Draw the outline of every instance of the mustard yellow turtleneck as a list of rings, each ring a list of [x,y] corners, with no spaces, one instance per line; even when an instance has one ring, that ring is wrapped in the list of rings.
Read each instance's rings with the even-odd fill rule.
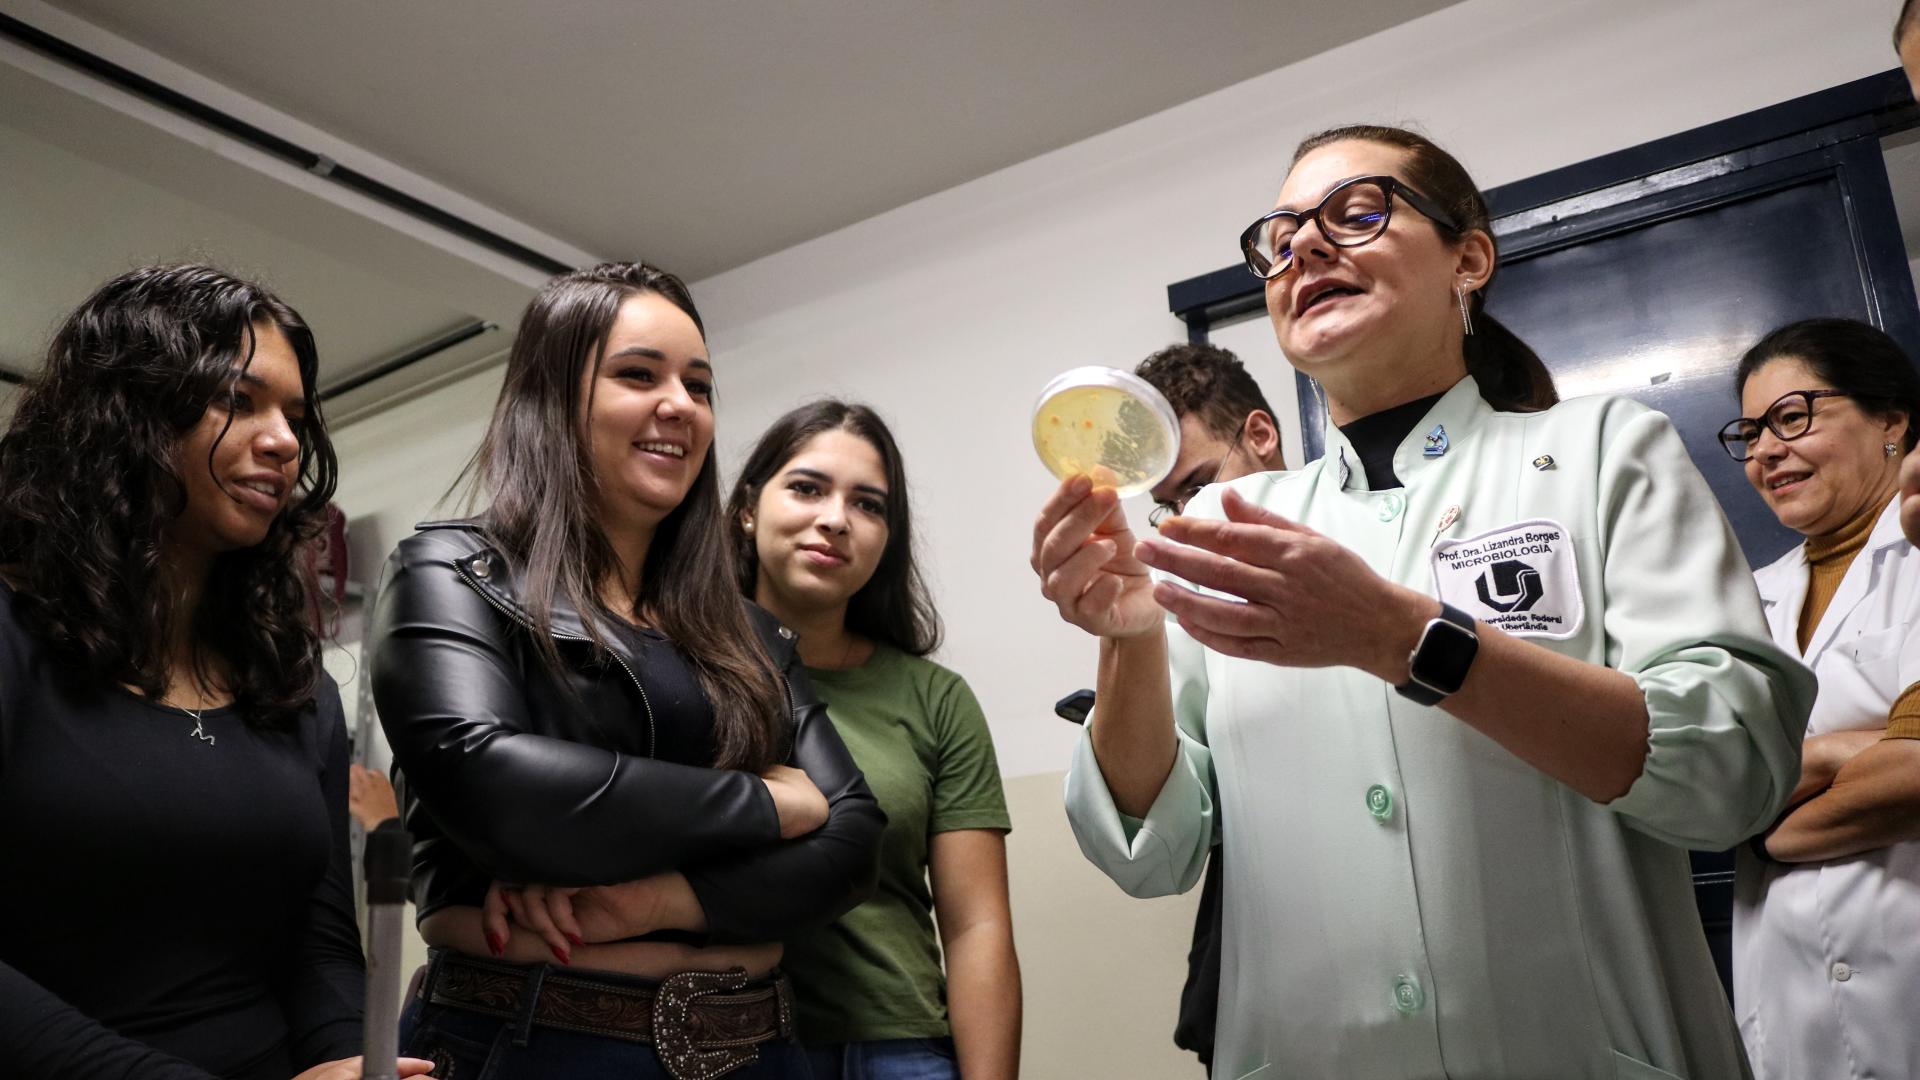
[[[1826,612],[1855,556],[1862,550],[1885,506],[1883,501],[1871,505],[1869,509],[1831,535],[1806,540],[1805,552],[1809,567],[1809,583],[1797,630],[1797,640],[1803,655],[1815,629]],[[1920,682],[1906,688],[1892,704],[1887,727],[1887,738],[1920,738]]]

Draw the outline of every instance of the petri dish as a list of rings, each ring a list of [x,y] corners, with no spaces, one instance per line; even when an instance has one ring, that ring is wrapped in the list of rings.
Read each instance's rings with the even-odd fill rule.
[[[1048,383],[1035,405],[1032,418],[1033,443],[1042,462],[1059,479],[1086,472],[1099,484],[1116,488],[1123,497],[1147,492],[1170,472],[1177,455],[1179,439],[1178,419],[1167,400],[1147,382],[1128,372],[1101,366],[1087,366],[1066,371]]]

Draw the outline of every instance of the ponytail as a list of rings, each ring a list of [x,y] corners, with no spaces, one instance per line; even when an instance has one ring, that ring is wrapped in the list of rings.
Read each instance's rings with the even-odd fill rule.
[[[1509,412],[1540,412],[1558,403],[1559,398],[1549,370],[1530,346],[1497,319],[1481,310],[1473,314],[1473,331],[1463,342],[1467,371],[1475,379],[1482,397],[1494,410]],[[1477,295],[1475,307],[1481,306]]]

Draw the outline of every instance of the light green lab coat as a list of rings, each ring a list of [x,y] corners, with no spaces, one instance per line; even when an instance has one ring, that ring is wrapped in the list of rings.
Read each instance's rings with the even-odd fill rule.
[[[1180,893],[1197,882],[1216,837],[1225,849],[1224,945],[1215,1077],[1524,1080],[1682,1077],[1719,1080],[1748,1075],[1739,1040],[1697,918],[1685,848],[1726,849],[1770,825],[1799,775],[1799,743],[1816,688],[1810,672],[1771,643],[1748,568],[1719,508],[1665,416],[1624,398],[1583,398],[1534,415],[1492,412],[1469,377],[1444,395],[1398,450],[1393,465],[1405,488],[1371,493],[1355,452],[1330,424],[1323,458],[1296,472],[1254,475],[1231,483],[1246,498],[1343,542],[1388,579],[1433,594],[1435,547],[1522,525],[1515,534],[1565,531],[1549,556],[1521,555],[1548,583],[1532,611],[1561,613],[1539,645],[1631,674],[1644,691],[1651,727],[1645,770],[1625,796],[1600,806],[1519,761],[1499,745],[1439,709],[1418,706],[1357,668],[1291,669],[1213,654],[1169,622],[1173,699],[1183,753],[1144,822],[1118,814],[1084,735],[1067,781],[1067,811],[1085,855],[1134,896]],[[1453,575],[1440,595],[1480,618],[1503,616],[1477,598],[1472,567]],[[1197,496],[1188,514],[1220,516],[1218,486]],[[1491,603],[1513,603],[1522,590],[1510,578],[1490,591]],[[1445,428],[1445,454],[1424,455],[1434,427]],[[1553,724],[1557,701],[1540,700],[1539,723]]]

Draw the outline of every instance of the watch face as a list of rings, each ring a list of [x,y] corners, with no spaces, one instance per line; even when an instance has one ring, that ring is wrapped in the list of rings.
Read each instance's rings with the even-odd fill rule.
[[[1414,658],[1410,673],[1417,681],[1443,694],[1453,694],[1461,688],[1477,650],[1477,636],[1470,631],[1444,619],[1437,619],[1429,624]]]

